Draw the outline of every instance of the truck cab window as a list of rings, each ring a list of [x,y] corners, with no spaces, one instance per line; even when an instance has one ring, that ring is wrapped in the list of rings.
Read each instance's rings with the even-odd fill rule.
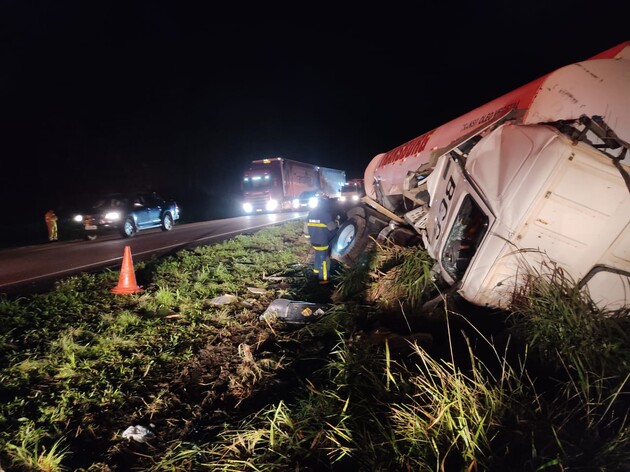
[[[256,175],[245,179],[243,183],[243,190],[255,190],[268,188],[272,186],[272,178],[268,175]]]
[[[456,281],[462,278],[486,233],[488,226],[488,217],[468,194],[464,199],[461,205],[455,221],[447,238],[442,255],[443,266],[450,276]]]

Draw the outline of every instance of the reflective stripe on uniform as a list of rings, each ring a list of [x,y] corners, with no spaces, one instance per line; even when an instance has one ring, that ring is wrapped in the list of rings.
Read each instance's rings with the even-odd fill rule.
[[[313,249],[321,251],[327,250],[330,247],[327,245],[325,246],[313,246],[312,245]]]
[[[327,225],[322,223],[307,222],[307,226],[312,227],[322,227],[327,228]]]

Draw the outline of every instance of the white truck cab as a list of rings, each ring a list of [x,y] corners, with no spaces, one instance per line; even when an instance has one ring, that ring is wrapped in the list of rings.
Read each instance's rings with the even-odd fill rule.
[[[516,126],[507,121],[483,138],[465,155],[454,152],[441,156],[427,183],[432,199],[426,222],[427,249],[437,263],[441,277],[450,284],[459,284],[459,294],[474,304],[504,307],[509,305],[516,288],[527,283],[528,276],[549,275],[558,268],[589,291],[594,302],[602,308],[615,309],[625,306],[630,301],[630,193],[621,171],[612,163],[613,158],[585,142],[593,132],[586,133],[583,140],[574,141],[554,127],[546,125]]]
[[[383,154],[377,154],[366,167],[364,179],[366,194],[361,205],[350,209],[332,251],[332,258],[351,265],[374,236],[412,242],[409,232],[419,235],[435,264],[434,272],[468,301],[481,306],[508,307],[516,291],[529,281],[529,277],[546,276],[559,271],[586,291],[599,308],[613,310],[630,305],[630,102],[630,42],[625,42],[582,62],[560,68]]]

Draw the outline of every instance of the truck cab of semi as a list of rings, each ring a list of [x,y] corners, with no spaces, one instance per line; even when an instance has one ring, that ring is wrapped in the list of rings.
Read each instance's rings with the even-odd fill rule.
[[[294,202],[305,192],[322,192],[332,196],[338,196],[339,190],[345,179],[345,171],[278,157],[252,161],[245,172],[241,183],[243,211],[247,214],[265,212],[290,211],[295,209]]]
[[[507,307],[516,293],[527,285],[528,278],[552,276],[559,271],[582,288],[599,308],[613,310],[630,305],[630,55],[630,42],[623,43],[580,63],[563,67],[389,151],[375,156],[365,169],[366,195],[360,204],[348,209],[348,216],[332,248],[332,257],[348,266],[354,263],[373,239],[400,241],[404,245],[418,235],[434,262],[435,278],[456,290],[465,300],[481,306]]]
[[[354,179],[347,182],[341,187],[340,192],[339,201],[344,204],[355,204],[360,201],[363,196],[365,195],[365,191],[363,183],[363,179]]]
[[[281,162],[276,160],[260,160],[252,162],[249,168],[244,174],[243,179],[241,184],[243,196],[243,209],[245,213],[264,212],[272,212],[280,209],[283,200],[282,175]]]
[[[421,229],[429,253],[435,261],[440,277],[450,285],[458,285],[461,296],[478,305],[508,307],[517,288],[527,285],[527,277],[549,274],[559,269],[574,278],[581,288],[586,288],[595,303],[602,308],[613,309],[621,308],[628,302],[630,267],[628,263],[628,230],[630,219],[630,192],[625,182],[627,178],[628,144],[616,136],[605,124],[583,117],[570,123],[517,126],[508,121],[486,132],[485,137],[474,136],[440,156],[434,171],[428,176],[426,185],[432,201]]]

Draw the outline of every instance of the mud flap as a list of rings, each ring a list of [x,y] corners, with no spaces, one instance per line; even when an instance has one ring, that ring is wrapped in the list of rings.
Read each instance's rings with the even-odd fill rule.
[[[319,319],[324,312],[328,309],[327,305],[299,301],[295,301],[284,299],[276,299],[270,304],[266,310],[260,317],[260,321],[270,321],[275,318],[285,323],[292,324],[304,324],[311,323]]]

